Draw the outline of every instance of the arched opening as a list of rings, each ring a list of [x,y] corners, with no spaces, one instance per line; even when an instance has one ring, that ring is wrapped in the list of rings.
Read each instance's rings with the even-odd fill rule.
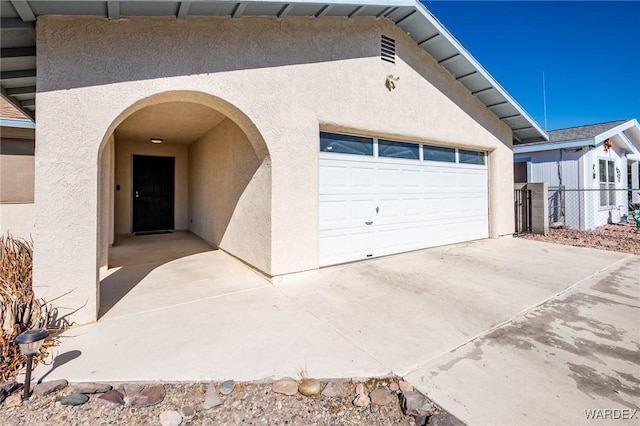
[[[243,267],[251,277],[248,286],[254,285],[259,277],[242,265],[241,261],[268,275],[271,261],[271,166],[267,148],[260,134],[251,121],[238,109],[216,97],[198,92],[177,91],[163,93],[144,99],[129,107],[115,120],[103,142],[99,155],[98,264],[99,268],[98,317],[102,317],[117,306],[109,315],[124,314],[216,295],[219,291],[234,291],[223,277],[227,274],[237,274]]]

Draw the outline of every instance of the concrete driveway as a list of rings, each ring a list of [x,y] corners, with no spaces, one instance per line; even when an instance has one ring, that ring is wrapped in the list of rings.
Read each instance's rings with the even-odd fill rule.
[[[69,329],[57,351],[58,357],[52,366],[38,366],[34,377],[65,378],[71,381],[126,381],[259,380],[298,375],[303,369],[313,378],[381,376],[392,373],[403,376],[460,419],[471,424],[583,424],[586,409],[631,409],[640,405],[640,282],[640,258],[623,254],[515,239],[500,239],[461,244],[334,267],[272,284],[257,282],[254,271],[233,272],[229,292],[214,292],[207,296],[201,292],[190,302],[184,294],[172,305],[165,298],[160,306],[143,306],[136,311],[125,309],[121,315],[108,315],[95,324]],[[189,279],[189,268],[180,268],[185,280]],[[146,286],[152,291],[161,291],[158,283]],[[141,301],[144,295],[131,291]]]

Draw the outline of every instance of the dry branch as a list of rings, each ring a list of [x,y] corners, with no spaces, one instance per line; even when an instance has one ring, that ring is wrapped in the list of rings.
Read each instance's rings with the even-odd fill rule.
[[[47,328],[51,334],[40,350],[34,357],[34,364],[42,362],[48,354],[48,348],[55,345],[58,340],[59,330],[51,326],[51,307],[42,300],[35,297],[32,284],[32,268],[33,246],[31,242],[13,237],[8,234],[0,237],[0,381],[14,380],[25,364],[26,357],[21,354],[18,347],[14,342],[15,338],[25,330],[37,328]]]

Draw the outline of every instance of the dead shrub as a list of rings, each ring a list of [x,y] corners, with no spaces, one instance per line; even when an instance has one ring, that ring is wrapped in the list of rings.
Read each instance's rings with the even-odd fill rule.
[[[34,294],[32,284],[32,268],[33,242],[13,237],[9,234],[0,236],[0,372],[0,382],[14,380],[25,365],[26,357],[20,353],[18,346],[14,341],[17,336],[25,330],[37,328],[47,328],[50,332],[50,336],[44,343],[41,349],[33,358],[34,366],[44,361],[48,354],[48,348],[57,344],[60,329],[52,326],[52,316],[50,305],[42,299],[37,299]]]

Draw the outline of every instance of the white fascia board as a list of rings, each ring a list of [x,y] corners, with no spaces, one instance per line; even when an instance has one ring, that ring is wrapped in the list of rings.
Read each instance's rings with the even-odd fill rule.
[[[640,126],[636,119],[632,119],[613,128],[596,136],[595,139],[596,143],[599,143],[607,139],[632,127],[638,127],[638,130],[640,130]]]
[[[632,119],[613,128],[595,137],[596,144],[599,144],[608,139],[614,136],[619,136],[623,143],[625,149],[632,153],[638,152],[638,150],[625,134],[623,132],[633,127],[637,127],[640,132],[640,126],[636,119]]]
[[[520,154],[538,152],[562,149],[569,149],[582,147],[595,146],[593,139],[582,139],[580,140],[555,142],[515,145],[513,147],[514,154]]]
[[[31,129],[35,129],[35,124],[31,119],[25,118],[0,117],[0,127],[20,128]]]
[[[635,154],[640,153],[638,149],[631,141],[624,132],[620,132],[618,135],[622,140],[626,146],[627,149],[629,154]]]
[[[459,51],[462,56],[466,58],[479,73],[519,112],[527,121],[530,125],[542,135],[544,139],[548,141],[549,137],[546,131],[541,128],[538,124],[517,102],[489,73],[462,45],[439,21],[421,2],[415,1],[415,6],[418,11]]]

